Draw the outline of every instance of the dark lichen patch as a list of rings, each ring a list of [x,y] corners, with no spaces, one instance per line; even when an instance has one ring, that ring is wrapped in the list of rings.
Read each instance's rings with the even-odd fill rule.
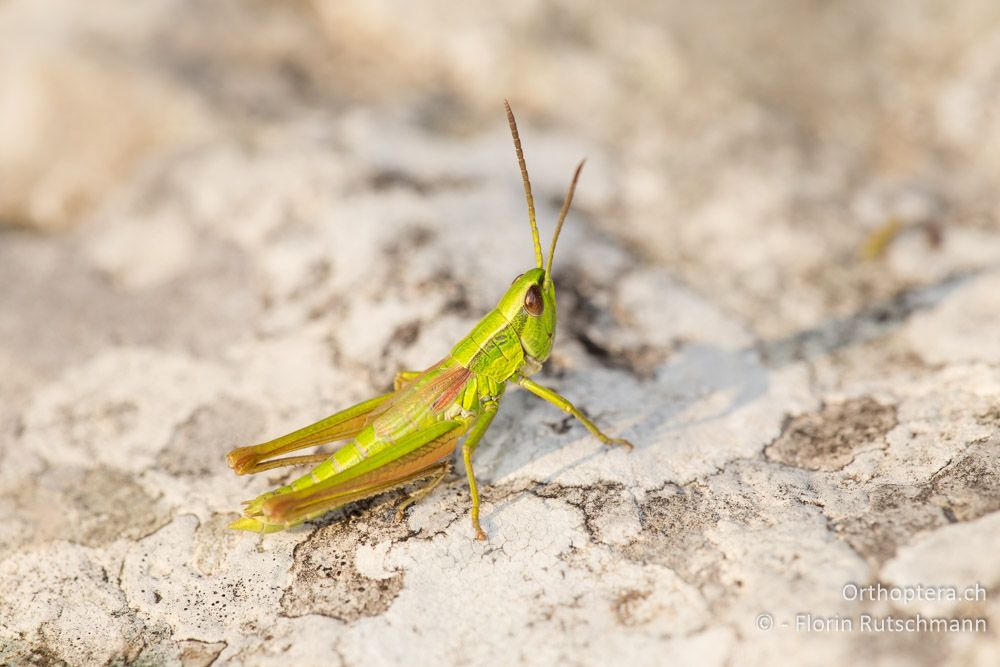
[[[458,278],[446,267],[442,267],[425,280],[420,281],[416,286],[418,291],[422,293],[431,294],[444,299],[440,314],[452,314],[480,318],[485,312],[486,304],[479,308],[473,304],[465,281]]]
[[[641,612],[641,608],[643,604],[651,595],[652,591],[629,590],[622,593],[616,597],[612,605],[613,612],[619,624],[628,627],[632,627],[639,626],[649,621]]]
[[[833,529],[846,540],[854,550],[875,565],[879,565],[895,555],[899,547],[908,542],[918,533],[936,529],[950,522],[973,520],[991,512],[1000,510],[1000,484],[994,472],[1000,464],[1000,439],[995,438],[970,444],[965,452],[926,483],[912,486],[886,485],[875,488],[869,495],[870,508],[862,514],[833,522]]]
[[[227,646],[227,642],[208,642],[191,639],[178,642],[179,656],[182,667],[208,667],[214,663],[221,653]]]
[[[993,438],[988,440],[971,444],[961,457],[954,461],[935,476],[930,485],[930,502],[942,508],[948,516],[956,521],[970,521],[1000,509],[1000,477],[996,472],[1000,467],[1000,438]]]
[[[557,422],[545,422],[553,432],[559,435],[563,435],[571,430],[574,420],[573,416],[570,415],[565,417]]]
[[[264,411],[251,403],[227,396],[223,396],[206,405],[199,407],[181,424],[176,428],[168,445],[160,452],[157,462],[158,467],[175,475],[207,476],[218,473],[220,463],[225,461],[226,452],[235,447],[251,444],[259,438],[265,427]]]
[[[326,259],[320,259],[310,263],[301,281],[287,295],[288,301],[294,301],[306,298],[315,293],[320,292],[328,282],[333,272],[332,263]],[[316,313],[310,309],[310,319],[315,319]],[[266,295],[266,297],[270,302],[270,295]]]
[[[850,348],[856,348],[881,338],[895,330],[915,313],[932,308],[967,279],[969,274],[958,273],[950,275],[930,284],[899,289],[898,285],[886,282],[884,272],[873,272],[874,267],[861,267],[854,265],[845,274],[842,267],[837,267],[837,278],[831,280],[831,271],[837,264],[828,262],[810,272],[810,282],[817,280],[824,284],[822,292],[833,286],[838,293],[853,300],[860,296],[859,288],[867,293],[862,300],[851,306],[841,298],[830,300],[827,305],[833,311],[840,311],[843,315],[828,319],[816,326],[789,334],[782,338],[770,341],[759,347],[762,359],[770,365],[784,365],[793,361],[812,359],[837,355]],[[772,295],[755,300],[736,310],[746,313],[750,321],[759,320],[754,310],[773,311]],[[925,365],[918,355],[907,356],[910,368],[921,368]]]
[[[104,467],[88,470],[72,467],[50,468],[41,481],[25,481],[4,495],[18,516],[24,519],[29,532],[20,537],[20,544],[40,543],[56,539],[69,541],[91,547],[99,547],[119,539],[139,539],[169,522],[170,513],[138,484],[130,474]]]
[[[386,611],[403,588],[404,578],[402,573],[379,579],[367,577],[357,569],[356,558],[358,548],[389,540],[400,540],[408,534],[405,524],[386,521],[381,514],[369,521],[370,512],[354,511],[347,520],[339,520],[319,528],[295,548],[291,583],[281,597],[281,614],[287,617],[298,617],[309,614],[319,614],[349,623],[364,617],[378,616]]]
[[[422,225],[414,225],[404,229],[391,240],[383,246],[383,252],[387,257],[388,267],[393,268],[401,266],[413,252],[429,245],[435,238],[435,231]]]
[[[765,449],[765,455],[770,460],[796,467],[819,471],[833,471],[842,469],[851,462],[859,452],[872,447],[883,446],[885,436],[897,423],[896,407],[883,405],[868,396],[840,403],[825,405],[819,412],[800,415],[787,420],[780,436]]]
[[[86,471],[79,485],[68,486],[68,501],[70,506],[78,509],[82,514],[77,520],[68,522],[70,534],[76,533],[81,543],[90,546],[105,544],[119,538],[137,540],[165,525],[170,520],[170,513],[164,508],[125,472],[102,467]]]
[[[86,410],[80,411],[74,403],[61,404],[58,410],[59,418],[73,431],[72,427],[82,422],[100,421],[112,436],[121,436],[134,430],[139,423],[140,411],[135,402],[130,400],[112,400],[101,404],[96,410]],[[73,439],[77,442],[84,443],[77,439]]]
[[[983,426],[991,427],[1000,431],[1000,405],[995,405],[976,416],[977,423]]]
[[[623,326],[613,315],[607,286],[595,283],[585,271],[569,268],[557,272],[555,280],[559,290],[559,305],[560,323],[566,327],[570,337],[578,342],[586,352],[606,368],[626,371],[638,379],[649,379],[668,356],[671,350],[638,342],[629,345],[621,342],[631,340]]]
[[[176,663],[180,656],[180,647],[172,641],[172,631],[168,624],[160,622],[150,625],[138,625],[127,636],[128,645],[121,653],[107,662],[108,667],[151,667]]]
[[[43,667],[67,667],[71,664],[59,656],[59,652],[40,639],[35,645],[17,653],[17,646],[12,653],[12,657],[7,663],[6,646],[0,653],[0,658],[5,659],[4,666],[22,664]]]
[[[421,322],[418,320],[414,320],[397,326],[391,334],[386,346],[387,354],[389,350],[397,348],[407,348],[413,345],[418,339],[421,329]]]
[[[628,347],[612,343],[612,337],[598,334],[594,329],[575,332],[575,339],[581,344],[585,351],[607,368],[625,370],[639,379],[651,379],[657,367],[664,362],[668,355],[667,351],[661,348],[645,344]]]
[[[466,189],[475,184],[474,179],[461,177],[438,177],[434,179],[421,178],[416,174],[397,169],[383,168],[372,172],[369,178],[369,184],[374,192],[379,192],[392,189],[408,189],[422,195],[441,190]]]
[[[655,562],[663,564],[675,571],[682,579],[694,585],[699,585],[716,578],[718,565],[723,557],[707,536],[708,531],[718,524],[721,517],[717,505],[700,486],[681,487],[667,486],[663,490],[650,494],[640,507],[641,536],[624,548],[626,557],[639,562]]]
[[[918,533],[936,529],[950,522],[971,521],[1000,509],[1000,485],[995,472],[1000,465],[1000,437],[972,443],[963,453],[928,481],[917,485],[884,485],[875,488],[869,495],[869,509],[864,513],[832,522],[833,529],[846,540],[856,552],[877,566],[895,555],[899,547],[907,543]]]
[[[833,522],[832,526],[835,532],[848,542],[853,550],[875,566],[879,566],[895,555],[898,548],[912,539],[916,534],[938,528],[948,523],[946,515],[940,508],[928,503],[928,489],[911,486],[887,485],[876,488],[870,495],[870,509],[862,514]]]

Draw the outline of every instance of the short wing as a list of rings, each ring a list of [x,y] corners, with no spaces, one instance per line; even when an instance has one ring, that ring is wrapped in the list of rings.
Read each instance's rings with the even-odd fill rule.
[[[377,440],[388,443],[415,429],[424,427],[431,422],[440,420],[440,416],[461,396],[473,375],[471,371],[463,366],[454,362],[444,361],[430,368],[407,388],[399,392],[373,423],[374,433]]]
[[[460,365],[445,362],[429,369],[408,387],[396,393],[369,425],[350,441],[305,475],[275,491],[271,495],[303,490],[332,479],[336,483],[351,479],[371,470],[385,461],[397,458],[405,452],[399,444],[414,433],[432,431],[447,419],[445,415],[448,406],[441,406],[443,398],[460,395],[472,374]]]

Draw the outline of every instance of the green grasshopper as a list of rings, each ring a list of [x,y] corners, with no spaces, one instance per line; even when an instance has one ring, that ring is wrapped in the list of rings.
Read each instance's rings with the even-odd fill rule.
[[[347,504],[422,481],[422,487],[412,492],[396,509],[396,520],[401,520],[406,507],[428,495],[446,476],[459,439],[466,436],[461,449],[471,496],[471,521],[477,540],[487,539],[479,520],[480,499],[472,464],[473,452],[494,419],[508,382],[513,382],[577,418],[601,443],[633,447],[627,440],[607,436],[566,398],[530,379],[550,355],[556,326],[555,290],[551,272],[555,249],[584,161],[577,166],[563,203],[544,269],[532,193],[514,116],[508,103],[504,103],[524,187],[537,266],[517,276],[501,300],[444,359],[424,371],[403,371],[396,374],[393,391],[363,402],[306,427],[263,444],[235,449],[227,454],[228,465],[238,474],[256,473],[283,466],[320,463],[308,473],[290,483],[245,502],[244,516],[231,524],[229,528],[265,533],[279,531],[318,517]],[[282,456],[299,449],[341,440],[349,441],[332,454]]]

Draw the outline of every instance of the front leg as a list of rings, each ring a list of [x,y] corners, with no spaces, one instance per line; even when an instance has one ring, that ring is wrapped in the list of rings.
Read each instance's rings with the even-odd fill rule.
[[[588,430],[592,434],[605,444],[616,444],[624,446],[631,450],[635,446],[627,440],[622,438],[612,438],[603,433],[600,429],[566,398],[554,391],[539,384],[524,376],[519,376],[513,379],[515,383],[556,406],[578,419]]]

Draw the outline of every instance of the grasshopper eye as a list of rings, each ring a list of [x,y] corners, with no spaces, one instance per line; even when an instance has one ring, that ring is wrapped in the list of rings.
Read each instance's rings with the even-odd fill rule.
[[[542,314],[544,307],[544,302],[539,287],[535,284],[531,285],[526,293],[524,301],[524,308],[530,315],[536,317]]]

